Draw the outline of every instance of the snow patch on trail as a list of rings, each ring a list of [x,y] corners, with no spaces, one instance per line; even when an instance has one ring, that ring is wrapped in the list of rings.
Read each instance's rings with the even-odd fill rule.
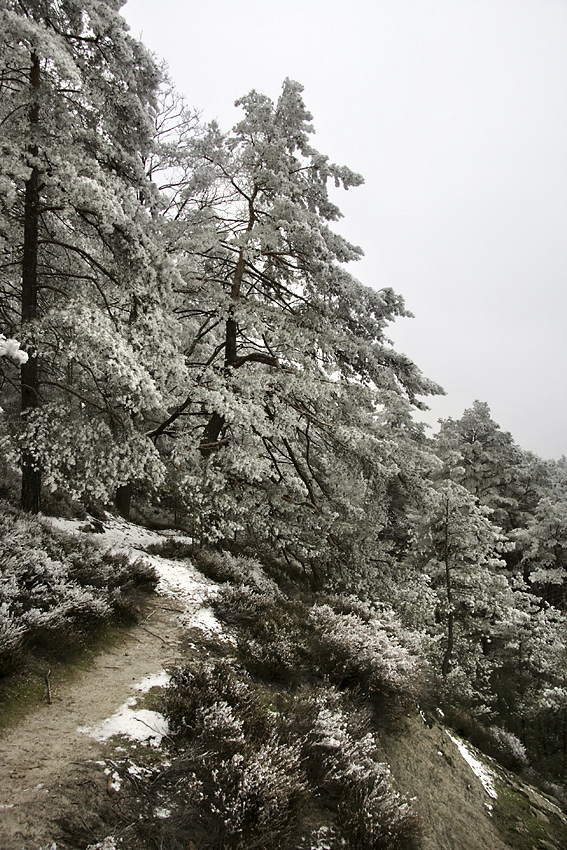
[[[223,632],[223,627],[208,604],[218,590],[218,586],[200,573],[188,559],[178,560],[147,553],[144,549],[151,545],[161,544],[166,540],[176,539],[183,543],[192,543],[190,539],[181,534],[169,532],[161,533],[149,530],[118,518],[108,516],[102,523],[49,517],[49,522],[57,529],[76,535],[86,532],[100,545],[108,550],[127,554],[130,558],[142,559],[154,568],[159,578],[155,593],[161,596],[172,599],[181,605],[180,621],[187,628],[197,628],[206,634],[220,636]],[[114,736],[120,735],[137,742],[143,742],[158,748],[164,736],[168,735],[168,725],[166,719],[157,712],[135,707],[138,697],[130,697],[112,716],[93,727],[83,726],[78,728],[79,732],[86,734],[98,741],[103,742]],[[135,690],[145,693],[154,687],[166,687],[170,678],[164,669],[148,676],[134,686]],[[102,530],[98,532],[92,530],[100,526]],[[228,640],[232,640],[229,636],[223,635]]]
[[[467,745],[460,739],[450,733],[446,730],[448,736],[458,748],[462,756],[471,768],[483,785],[486,792],[491,798],[497,799],[498,795],[495,788],[495,782],[496,776],[488,767],[475,757]]]
[[[167,720],[158,712],[135,708],[138,698],[132,697],[117,710],[111,717],[107,718],[95,727],[78,727],[78,731],[91,737],[98,742],[104,742],[112,737],[120,735],[126,737],[135,742],[146,743],[154,747],[159,747],[164,736],[168,735],[169,730]]]
[[[99,533],[89,532],[95,541],[108,550],[123,553],[135,558],[141,558],[154,568],[159,578],[156,594],[176,600],[185,606],[186,612],[192,615],[191,625],[206,631],[222,632],[222,627],[210,609],[205,609],[210,613],[197,615],[198,609],[205,605],[218,589],[218,585],[209,580],[186,559],[181,561],[146,553],[145,548],[151,545],[160,544],[167,540],[176,540],[190,544],[192,540],[180,533],[161,533],[144,528],[115,517],[109,517],[102,522],[103,531]],[[73,534],[80,534],[82,529],[89,526],[89,522],[59,518],[49,518],[49,522],[58,529]]]
[[[166,670],[162,670],[157,673],[146,676],[135,686],[135,690],[141,691],[142,693],[146,693],[154,687],[158,687],[162,688],[169,684],[171,678]]]

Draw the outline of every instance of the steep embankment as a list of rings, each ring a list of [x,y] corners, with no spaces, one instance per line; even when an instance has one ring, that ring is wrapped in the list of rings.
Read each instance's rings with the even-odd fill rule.
[[[383,743],[386,758],[402,790],[417,797],[424,825],[423,850],[542,850],[563,850],[567,845],[567,818],[555,803],[456,736],[439,723],[419,715],[407,721],[403,735],[384,738]]]

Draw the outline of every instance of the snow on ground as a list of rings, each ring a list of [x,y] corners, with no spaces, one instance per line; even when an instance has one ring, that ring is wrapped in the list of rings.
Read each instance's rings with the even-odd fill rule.
[[[452,735],[446,730],[448,736],[458,748],[462,756],[482,783],[487,794],[494,799],[499,798],[494,785],[496,777],[495,774],[485,765],[477,759],[467,745],[460,739]]]
[[[155,687],[164,687],[170,682],[170,675],[164,670],[162,670],[157,673],[144,677],[138,684],[134,686],[136,690],[146,693],[151,689]]]
[[[141,558],[155,569],[159,579],[156,591],[159,595],[174,599],[186,605],[186,613],[191,615],[191,625],[206,631],[221,632],[221,626],[210,609],[201,614],[199,610],[217,590],[218,586],[205,577],[186,559],[182,561],[166,558],[145,552],[146,547],[173,539],[188,543],[193,542],[181,533],[165,534],[150,530],[118,518],[109,516],[102,523],[104,531],[100,533],[89,532],[92,538],[100,545],[112,551],[126,553],[136,558]],[[89,525],[89,521],[49,518],[49,522],[56,528],[69,533],[80,534],[82,528]]]
[[[137,697],[131,697],[110,717],[105,719],[95,727],[78,726],[78,731],[91,737],[100,742],[104,742],[114,736],[120,735],[141,743],[146,743],[154,747],[159,747],[163,738],[169,731],[167,721],[162,715],[154,711],[136,708]]]

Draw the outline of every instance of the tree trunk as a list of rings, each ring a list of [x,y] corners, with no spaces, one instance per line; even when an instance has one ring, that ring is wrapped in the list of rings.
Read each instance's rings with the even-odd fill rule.
[[[119,514],[125,519],[129,521],[130,517],[131,502],[133,491],[133,485],[129,482],[128,484],[118,487],[115,496],[115,504]]]
[[[203,456],[208,456],[215,449],[226,420],[219,412],[212,412],[203,434],[199,448]],[[236,320],[231,316],[226,321],[225,342],[225,356],[224,367],[226,372],[231,365],[235,363],[237,355],[237,344],[238,328]],[[245,266],[244,251],[241,247],[236,265],[231,287],[231,299],[235,302],[239,299],[244,276]],[[259,190],[255,185],[249,201],[249,212],[246,233],[250,233],[254,226],[256,219],[254,203]]]
[[[24,232],[22,271],[22,288],[21,303],[23,328],[38,318],[38,246],[40,191],[40,179],[39,170],[35,161],[38,154],[37,145],[31,144],[28,150],[32,164],[31,174],[25,185]],[[29,450],[24,449],[22,456],[22,481],[21,504],[24,511],[38,513],[41,508],[41,471],[37,461]],[[32,338],[28,347],[29,360],[21,366],[21,409],[23,414],[38,407],[39,401],[38,359]],[[30,84],[36,97],[40,82],[40,67],[38,55],[32,53],[31,59]],[[39,120],[39,105],[36,100],[30,107],[30,123],[32,130]]]
[[[210,417],[203,433],[200,445],[200,450],[203,456],[208,456],[215,448],[225,423],[225,417],[215,411]],[[237,323],[233,318],[229,318],[226,324],[225,347],[225,356],[224,367],[226,371],[235,360],[237,352]]]
[[[446,579],[446,588],[448,608],[447,645],[442,664],[442,675],[445,679],[449,671],[453,651],[454,639],[454,615],[449,548],[449,523],[450,519],[449,508],[449,500],[447,497],[445,507],[444,550],[444,556]]]

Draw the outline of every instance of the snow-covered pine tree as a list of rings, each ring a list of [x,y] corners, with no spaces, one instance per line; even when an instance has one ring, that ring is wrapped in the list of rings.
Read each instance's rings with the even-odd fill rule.
[[[370,549],[377,550],[377,539],[388,524],[389,486],[394,478],[402,491],[404,474],[418,465],[414,458],[421,439],[408,415],[420,395],[437,391],[408,358],[394,351],[384,332],[389,321],[407,314],[402,299],[390,289],[375,290],[361,285],[343,267],[363,253],[330,228],[341,216],[329,193],[329,183],[349,189],[363,180],[348,168],[335,165],[311,146],[312,121],[302,99],[302,86],[287,79],[277,103],[254,91],[237,102],[245,117],[226,135],[213,123],[198,134],[186,150],[193,163],[174,215],[176,264],[185,281],[181,313],[189,339],[187,357],[193,380],[168,417],[153,433],[170,454],[179,494],[188,507],[198,537],[253,544],[309,568],[321,579],[331,565],[367,568]]]
[[[439,631],[438,650],[438,670],[451,684],[458,696],[474,701],[490,700],[489,677],[493,667],[490,649],[490,640],[509,623],[514,605],[512,588],[503,570],[504,564],[500,557],[507,546],[501,530],[490,521],[491,509],[481,504],[465,487],[450,480],[441,480],[431,487],[419,530],[413,557],[417,557],[437,596],[435,615],[436,626]],[[436,632],[432,622],[429,627]]]
[[[489,406],[484,402],[476,400],[471,408],[466,409],[460,419],[449,418],[441,422],[441,428],[435,439],[436,450],[444,465],[445,475],[462,484],[484,504],[493,509],[495,522],[507,532],[514,527],[522,526],[533,511],[541,494],[541,485],[545,478],[545,469],[540,459],[520,448],[510,433],[502,430],[492,418]]]
[[[161,465],[151,442],[141,434],[141,414],[162,407],[159,385],[164,374],[177,367],[169,345],[178,328],[168,314],[168,277],[171,272],[153,240],[148,210],[152,189],[142,164],[152,144],[153,130],[151,106],[160,74],[146,49],[128,35],[126,24],[118,13],[121,0],[21,0],[2,0],[0,7],[0,106],[2,126],[0,233],[3,260],[0,283],[0,319],[9,336],[16,332],[30,354],[21,374],[21,427],[15,397],[6,409],[12,416],[12,431],[18,438],[22,463],[22,505],[29,511],[39,510],[41,483],[53,488],[62,485],[76,495],[104,496],[138,478],[160,478]]]

